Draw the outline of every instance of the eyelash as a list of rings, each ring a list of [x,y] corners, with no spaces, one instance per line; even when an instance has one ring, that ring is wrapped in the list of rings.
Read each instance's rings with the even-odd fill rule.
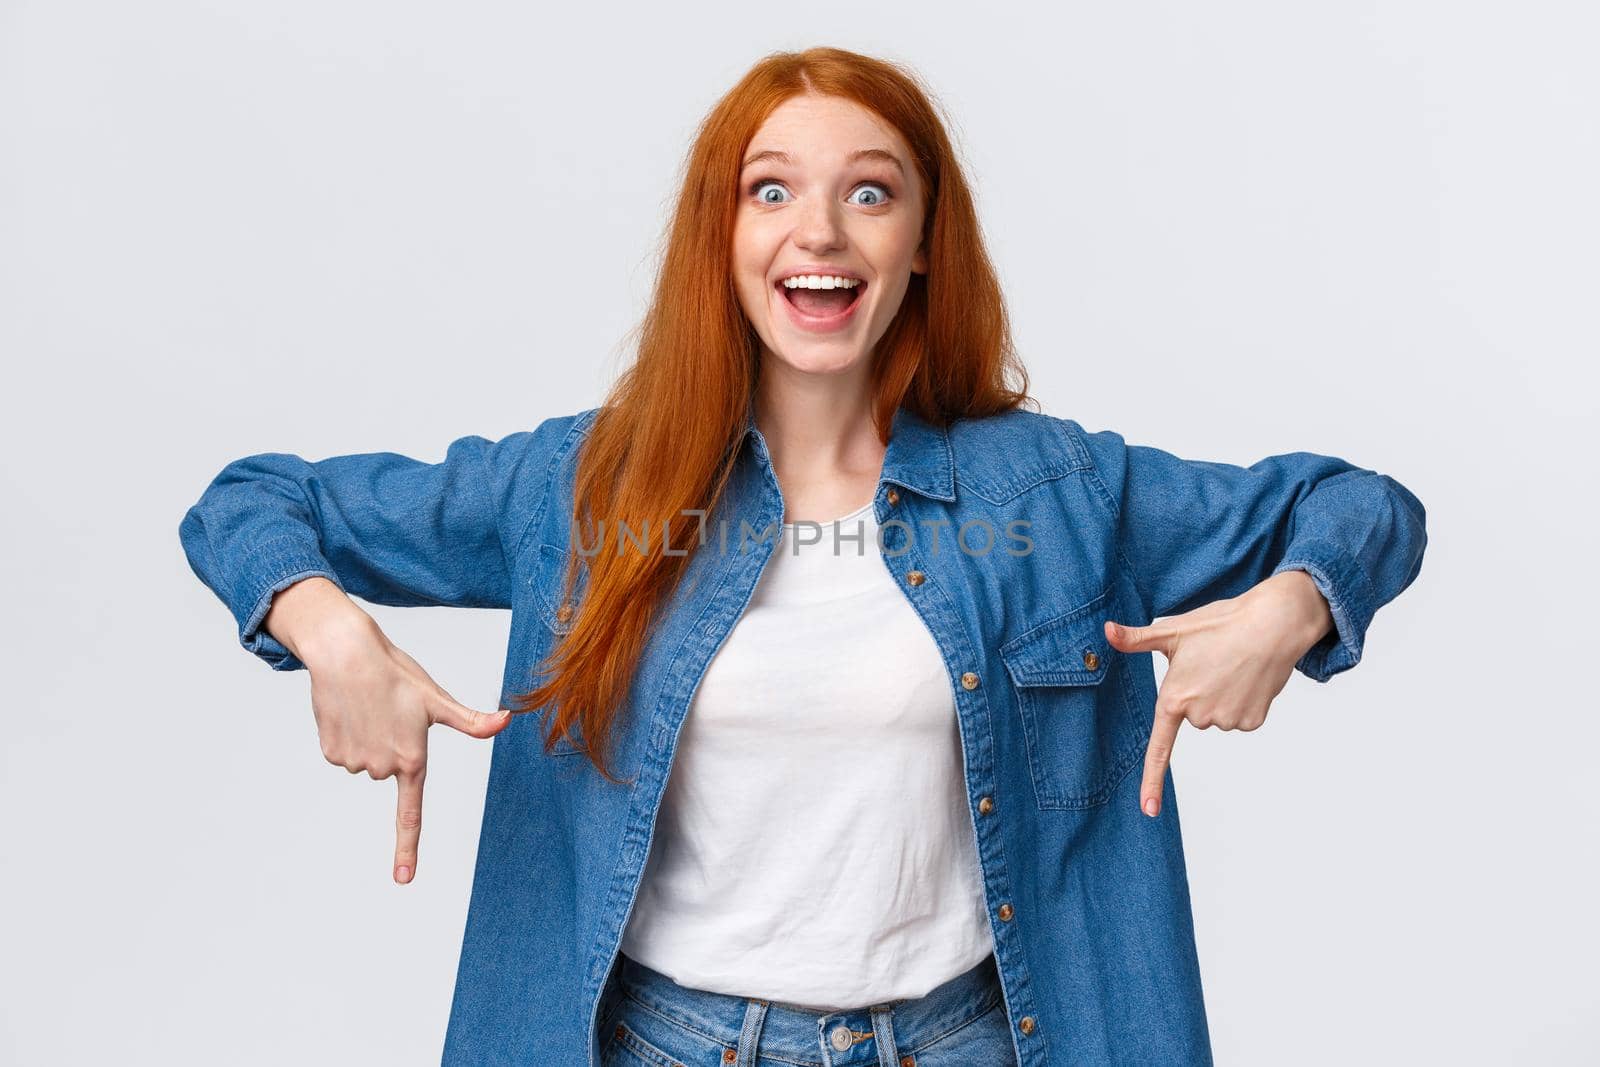
[[[779,179],[762,178],[754,181],[747,187],[747,194],[764,206],[782,206],[764,202],[756,198],[756,193],[759,188],[768,184],[783,184]],[[896,198],[894,191],[886,182],[876,181],[867,181],[857,184],[856,189],[866,186],[871,186],[881,189],[886,194],[883,202],[891,201]],[[880,207],[883,203],[870,205],[857,205],[867,207]]]

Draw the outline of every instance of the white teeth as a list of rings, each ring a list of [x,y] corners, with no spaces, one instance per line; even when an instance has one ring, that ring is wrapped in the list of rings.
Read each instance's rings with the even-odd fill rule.
[[[799,275],[783,279],[783,287],[792,289],[797,288],[823,289],[844,288],[856,288],[860,283],[859,279],[836,276]]]

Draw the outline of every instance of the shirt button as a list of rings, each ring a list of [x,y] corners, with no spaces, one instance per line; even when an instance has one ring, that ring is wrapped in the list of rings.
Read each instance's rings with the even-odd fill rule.
[[[899,495],[896,489],[891,487],[886,494],[886,498],[889,505],[893,506],[897,504],[899,500]]]
[[[979,684],[979,677],[976,673],[968,671],[962,674],[960,679],[962,687],[967,690],[973,690],[977,688]]]
[[[1085,667],[1090,670],[1096,669],[1098,665],[1099,659],[1096,653],[1091,650],[1086,650],[1083,655],[1083,662]]]
[[[925,574],[919,570],[912,570],[907,572],[906,578],[910,585],[915,586],[919,586],[925,581]]]
[[[1034,1031],[1035,1025],[1034,1020],[1032,1016],[1025,1016],[1018,1022],[1019,1030],[1025,1035],[1029,1035]]]
[[[1014,914],[1012,906],[1008,903],[1003,903],[998,910],[999,918],[1003,921],[1010,921]]]
[[[559,621],[564,622],[570,621],[573,611],[571,604],[567,602],[563,602],[556,612],[556,616]]]
[[[992,800],[989,796],[985,796],[979,799],[978,809],[981,814],[988,814],[992,812],[994,808],[994,804]]]
[[[833,1029],[830,1034],[830,1042],[835,1050],[842,1051],[848,1050],[852,1046],[854,1039],[850,1028],[844,1024],[840,1024]]]

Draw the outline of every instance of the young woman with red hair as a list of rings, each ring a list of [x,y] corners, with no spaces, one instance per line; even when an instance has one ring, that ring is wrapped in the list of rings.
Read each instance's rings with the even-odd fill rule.
[[[1180,723],[1254,730],[1295,668],[1320,682],[1356,664],[1372,614],[1415,579],[1426,540],[1422,504],[1395,480],[1336,458],[1297,451],[1244,467],[1188,460],[1033,410],[968,187],[929,95],[906,69],[838,48],[766,56],[710,112],[691,151],[637,356],[601,406],[495,440],[460,438],[437,464],[382,452],[309,461],[279,452],[231,462],[187,514],[179,531],[195,571],[234,611],[243,645],[278,670],[308,668],[323,751],[332,763],[399,782],[395,880],[415,876],[428,727],[438,722],[495,742],[478,861],[444,1058],[447,1063],[841,1065],[1211,1062],[1169,758]],[[389,640],[351,596],[376,603],[510,608],[512,625],[499,715],[464,708]],[[1151,652],[1170,661],[1158,695]]]

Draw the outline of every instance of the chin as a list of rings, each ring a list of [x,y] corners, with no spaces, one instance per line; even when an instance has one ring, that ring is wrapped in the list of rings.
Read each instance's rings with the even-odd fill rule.
[[[858,365],[866,358],[866,354],[856,349],[855,345],[846,345],[835,342],[791,342],[782,347],[772,349],[772,355],[786,366],[796,371],[809,374],[834,374],[849,371]]]

